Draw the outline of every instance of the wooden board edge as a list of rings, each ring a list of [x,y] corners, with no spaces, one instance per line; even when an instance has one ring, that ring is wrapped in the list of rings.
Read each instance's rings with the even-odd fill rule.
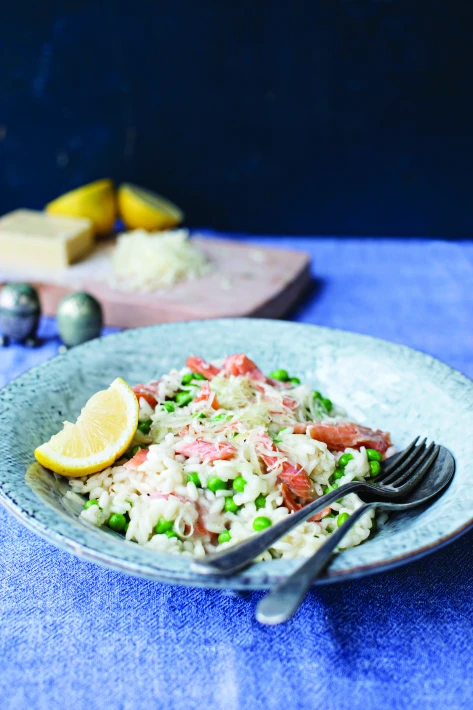
[[[299,274],[287,287],[286,289],[267,301],[249,314],[252,317],[277,319],[287,314],[296,304],[308,289],[312,280],[310,266],[310,260],[308,260]]]

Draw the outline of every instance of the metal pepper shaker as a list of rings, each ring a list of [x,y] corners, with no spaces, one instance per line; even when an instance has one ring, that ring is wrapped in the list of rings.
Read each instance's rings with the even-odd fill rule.
[[[97,299],[85,292],[78,292],[67,295],[63,298],[59,304],[57,312],[57,320],[60,337],[67,349],[78,345],[96,337],[100,336],[103,323],[102,309],[100,304]]]
[[[0,291],[0,346],[7,346],[12,339],[31,347],[37,344],[36,332],[38,327],[41,311],[39,296],[35,288],[25,283],[7,283]]]

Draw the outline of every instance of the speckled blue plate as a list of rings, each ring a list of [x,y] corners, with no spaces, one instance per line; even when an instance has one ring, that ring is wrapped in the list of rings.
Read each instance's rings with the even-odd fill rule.
[[[232,578],[203,578],[191,572],[188,558],[156,553],[128,542],[112,531],[93,528],[77,518],[80,507],[64,497],[65,482],[34,462],[33,449],[60,429],[63,419],[74,420],[88,397],[120,376],[132,383],[152,380],[173,367],[181,367],[189,353],[197,353],[209,360],[243,350],[267,372],[282,366],[315,386],[345,408],[358,422],[390,431],[395,444],[401,449],[417,435],[426,436],[448,447],[456,457],[457,469],[453,482],[443,496],[426,509],[398,516],[367,542],[337,555],[320,583],[348,579],[392,567],[422,555],[447,542],[470,526],[473,520],[473,487],[470,473],[473,449],[473,382],[437,360],[408,348],[352,333],[277,321],[239,319],[170,324],[123,332],[87,343],[23,375],[0,392],[0,501],[27,526],[51,542],[83,558],[131,574],[172,583],[244,589],[268,587],[292,570],[300,562],[279,560],[256,564]]]

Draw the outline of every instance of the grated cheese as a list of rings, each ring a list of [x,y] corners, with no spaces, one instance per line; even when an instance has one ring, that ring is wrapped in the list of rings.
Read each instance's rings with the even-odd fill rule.
[[[148,233],[144,230],[136,230],[119,235],[112,257],[113,276],[110,285],[120,290],[148,292],[168,288],[179,281],[197,279],[212,270],[212,265],[202,251],[192,244],[187,229]]]

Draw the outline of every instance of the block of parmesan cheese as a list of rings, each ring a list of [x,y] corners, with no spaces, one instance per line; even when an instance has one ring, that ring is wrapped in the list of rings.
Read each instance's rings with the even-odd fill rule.
[[[31,265],[58,268],[63,268],[87,255],[92,249],[94,242],[92,224],[89,219],[62,217],[49,215],[43,212],[24,209],[20,209],[6,215],[0,219],[0,266],[20,266]]]

